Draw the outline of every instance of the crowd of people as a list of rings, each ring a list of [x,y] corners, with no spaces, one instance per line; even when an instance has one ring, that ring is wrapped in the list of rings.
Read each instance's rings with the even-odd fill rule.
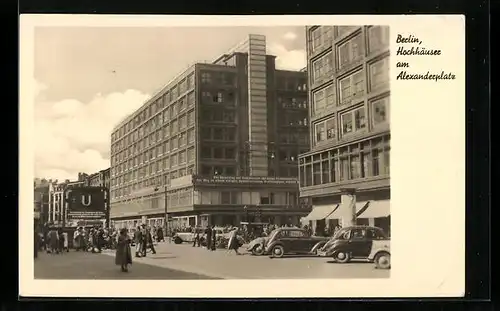
[[[48,227],[35,236],[35,259],[40,249],[52,254],[61,254],[69,251],[71,247],[77,251],[100,253],[104,249],[115,249],[115,264],[120,266],[122,272],[128,272],[128,266],[132,264],[132,247],[135,247],[135,257],[146,257],[149,250],[156,255],[155,243],[164,241],[166,237],[170,240],[178,233],[194,233],[194,239],[193,246],[201,247],[202,236],[204,240],[203,247],[213,252],[218,248],[227,248],[228,252],[234,251],[239,256],[238,248],[255,238],[268,235],[274,230],[280,227],[297,227],[296,225],[288,224],[279,226],[275,224],[265,224],[257,227],[243,224],[238,227],[229,225],[219,227],[209,226],[204,228],[187,226],[167,229],[155,226],[151,227],[142,224],[136,228],[130,229],[125,228],[83,227],[76,228],[71,236],[61,228]],[[312,234],[311,229],[307,226],[302,227]],[[218,236],[221,228],[224,236]],[[331,234],[326,231],[322,234]]]

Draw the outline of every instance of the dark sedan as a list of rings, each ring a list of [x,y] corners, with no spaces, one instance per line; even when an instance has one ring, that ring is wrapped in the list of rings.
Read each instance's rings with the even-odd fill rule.
[[[265,246],[264,254],[268,255],[272,258],[280,258],[289,254],[300,254],[304,255],[315,254],[318,249],[319,249],[328,241],[329,237],[310,236],[306,230],[299,228],[291,228],[288,227],[284,228],[278,228],[271,232]]]
[[[390,239],[381,228],[369,226],[351,226],[340,230],[317,252],[320,257],[332,257],[337,263],[346,263],[354,259],[370,260],[370,255],[372,252],[374,247],[382,247],[379,245],[384,245],[389,243]]]

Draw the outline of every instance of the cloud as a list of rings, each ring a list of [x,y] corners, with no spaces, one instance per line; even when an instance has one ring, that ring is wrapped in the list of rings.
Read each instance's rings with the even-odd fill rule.
[[[75,179],[79,172],[93,173],[110,166],[109,158],[110,136],[113,127],[125,117],[140,107],[150,96],[136,90],[128,90],[122,93],[113,93],[105,95],[97,94],[89,103],[83,103],[75,99],[67,99],[56,102],[44,101],[42,94],[46,88],[41,88],[35,101],[35,177],[48,178],[63,180],[68,179]]]
[[[277,56],[276,61],[276,65],[277,69],[288,70],[300,70],[306,67],[306,53],[304,49],[296,49],[288,50],[284,45],[277,43],[270,43],[267,48],[269,54]]]
[[[286,40],[292,41],[296,39],[298,35],[293,32],[288,32],[284,34],[283,38]]]

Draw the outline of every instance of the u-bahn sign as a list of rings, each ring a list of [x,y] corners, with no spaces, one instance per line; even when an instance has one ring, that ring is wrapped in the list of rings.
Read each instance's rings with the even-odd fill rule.
[[[83,187],[79,188],[68,189],[65,194],[65,198],[67,203],[67,220],[97,220],[106,218],[106,215],[108,203],[107,192],[106,188],[100,187]]]

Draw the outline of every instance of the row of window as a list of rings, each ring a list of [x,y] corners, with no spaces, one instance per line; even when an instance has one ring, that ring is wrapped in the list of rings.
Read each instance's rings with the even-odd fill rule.
[[[195,83],[194,78],[194,73],[191,73],[185,78],[181,80],[178,84],[174,85],[158,99],[150,104],[141,111],[137,112],[136,116],[112,134],[112,142],[121,138],[129,132],[154,115],[158,112],[162,110],[179,97],[184,96],[186,92],[194,88]],[[186,96],[185,101],[194,103],[194,92],[192,92]]]
[[[189,149],[181,151],[173,155],[164,157],[155,161],[149,162],[149,164],[141,165],[136,165],[130,166],[124,171],[125,173],[121,175],[117,175],[116,177],[111,179],[111,185],[115,186],[132,181],[143,178],[148,176],[153,175],[164,170],[169,170],[173,169],[179,165],[183,165],[187,162],[192,163],[195,159],[194,148],[189,148]]]
[[[311,111],[313,115],[320,115],[328,111],[333,107],[351,104],[354,101],[363,97],[366,93],[370,93],[388,88],[390,80],[389,74],[390,70],[389,65],[389,57],[385,57],[371,64],[368,64],[368,70],[359,69],[345,77],[339,79],[332,84],[326,86],[314,92],[312,96],[312,109]],[[338,91],[334,88],[338,85]],[[339,96],[336,96],[337,91]]]
[[[175,103],[170,106],[170,108],[164,110],[148,121],[141,126],[137,128],[132,132],[127,134],[120,140],[112,143],[111,147],[112,154],[143,138],[168,125],[172,128],[172,131],[177,131],[179,127],[183,127],[187,124],[194,124],[195,113],[193,109],[186,113],[182,113],[186,110],[194,107],[194,93],[190,93],[193,94],[192,101],[188,101],[188,105],[178,105]],[[183,104],[183,101],[178,102]]]
[[[314,135],[315,143],[336,139],[338,132],[342,138],[352,134],[367,129],[368,125],[366,106],[362,105],[348,110],[344,112],[337,114],[337,117],[332,117],[319,121],[314,124]],[[385,126],[389,124],[390,120],[390,96],[369,101],[369,113],[372,129],[376,129],[381,126]],[[337,130],[337,119],[340,119],[339,128]]]
[[[137,181],[131,184],[126,185],[123,183],[112,188],[111,194],[111,198],[115,199],[130,195],[139,190],[142,189],[155,186],[156,187],[160,187],[164,185],[168,185],[171,180],[188,175],[194,174],[194,164],[189,166],[180,168],[169,172],[165,172],[156,176],[143,179],[144,180]]]
[[[295,91],[306,91],[307,87],[306,78],[289,77],[285,76],[277,76],[276,79],[276,89],[280,90]],[[304,75],[305,77],[305,72]]]
[[[217,107],[212,107],[214,108],[206,108],[201,111],[202,112],[200,117],[206,124],[206,122],[215,123],[234,123],[235,121],[235,114],[236,116],[235,110],[230,109],[226,109]]]
[[[390,172],[390,136],[369,140],[349,146],[335,149],[310,156],[305,157],[300,159],[299,169],[300,183],[301,187],[313,186],[322,184],[342,182],[348,180],[353,180],[377,176],[388,176]]]
[[[338,64],[342,66],[343,65],[351,62],[361,54],[363,53],[365,42],[367,45],[367,50],[370,53],[386,48],[389,44],[390,37],[389,26],[376,25],[366,27],[366,40],[362,36],[363,32],[357,32],[354,37],[350,38],[338,47]],[[341,38],[348,34],[356,32],[362,26],[319,26],[310,30],[309,39],[309,54],[314,54],[332,46],[334,37],[337,38]]]
[[[172,136],[168,135],[164,137],[157,135],[153,138],[139,141],[139,142],[131,145],[127,148],[120,152],[111,156],[111,174],[112,176],[118,172],[122,171],[119,166],[128,162],[134,161],[138,164],[148,161],[162,154],[168,153],[195,141],[195,132],[194,128],[191,128],[186,131]],[[158,134],[165,134],[168,132],[165,131]],[[151,146],[155,144],[157,146]],[[137,159],[133,159],[134,156]]]
[[[285,109],[289,108],[294,109],[307,109],[308,105],[307,104],[307,98],[303,97],[286,97],[278,96],[277,98],[278,106]]]
[[[279,118],[279,122],[281,126],[309,126],[307,115],[307,111],[285,111]]]
[[[358,33],[351,38],[336,47],[336,56],[337,60],[335,64],[334,59],[334,55],[333,50],[329,52],[312,62],[311,80],[313,84],[318,83],[322,83],[326,79],[330,79],[336,65],[338,69],[342,69],[363,59],[366,55],[364,47],[364,38],[362,33]],[[383,48],[388,49],[389,45],[388,38],[389,40],[388,34],[381,37],[383,38],[369,38],[370,42],[375,41],[376,45],[368,50],[368,53],[379,51]],[[378,35],[382,34],[386,34],[386,31],[381,30],[380,27],[370,27],[368,33],[369,34],[374,34]],[[377,29],[381,31],[372,31]]]
[[[194,204],[244,204],[255,205],[259,204],[265,205],[269,204],[276,205],[297,205],[297,192],[277,191],[273,192],[263,191],[255,191],[251,192],[245,191],[199,191],[197,198],[194,200]]]
[[[305,131],[291,130],[292,131],[280,133],[279,136],[280,143],[285,144],[289,144],[308,145],[309,143],[309,131]]]
[[[201,74],[201,83],[203,84],[207,84],[228,85],[235,86],[236,84],[236,74],[232,72],[228,72],[208,71],[202,71]]]

